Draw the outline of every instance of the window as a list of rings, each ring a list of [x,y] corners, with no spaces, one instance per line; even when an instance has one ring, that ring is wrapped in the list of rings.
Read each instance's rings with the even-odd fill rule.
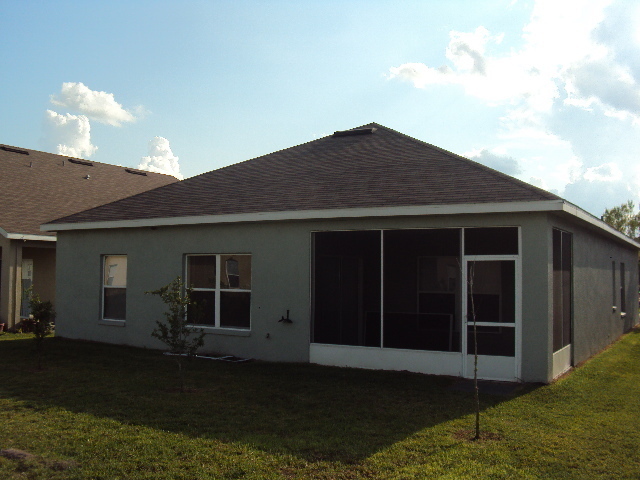
[[[614,312],[616,309],[617,292],[616,285],[616,262],[612,260],[612,308]]]
[[[624,317],[626,314],[626,285],[625,264],[620,262],[620,301],[621,313]]]
[[[251,255],[244,254],[234,255],[208,254],[204,255],[186,255],[186,271],[187,285],[193,288],[192,299],[195,304],[188,309],[188,316],[191,324],[227,328],[250,329],[251,277]]]
[[[105,255],[103,258],[103,282],[102,314],[102,318],[106,320],[120,320],[124,321],[126,318],[126,296],[127,274],[127,256],[123,255]]]

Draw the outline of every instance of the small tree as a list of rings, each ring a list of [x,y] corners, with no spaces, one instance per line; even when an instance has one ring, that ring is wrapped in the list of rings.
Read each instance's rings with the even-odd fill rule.
[[[601,218],[603,221],[624,234],[634,239],[637,239],[640,231],[640,213],[635,212],[634,202],[630,199],[628,202],[612,208],[610,209],[605,209],[605,211]]]
[[[150,334],[164,343],[169,349],[169,353],[174,354],[178,366],[180,381],[180,392],[185,393],[184,382],[183,361],[185,357],[189,360],[194,357],[198,349],[204,345],[204,332],[201,328],[198,332],[188,325],[187,312],[190,306],[196,306],[191,298],[192,288],[184,285],[179,276],[170,283],[157,290],[145,292],[147,294],[158,295],[168,307],[168,311],[164,313],[166,318],[165,322],[156,321],[156,327]]]
[[[465,316],[467,320],[467,326],[470,318],[473,323],[473,330],[474,360],[474,374],[473,378],[474,392],[475,431],[473,440],[480,440],[480,403],[478,377],[478,352],[477,329],[477,316],[475,303],[473,294],[474,290],[475,262],[471,262],[468,266],[467,275],[467,312]],[[461,275],[464,275],[463,267],[459,262],[458,264]],[[469,341],[468,334],[467,335],[467,341]],[[467,328],[466,324],[463,328]]]
[[[33,291],[32,285],[25,292],[28,299],[29,305],[34,323],[33,327],[34,339],[36,348],[37,364],[37,369],[42,370],[42,359],[44,338],[48,336],[52,333],[52,325],[55,320],[56,314],[51,301],[41,301],[39,295]]]
[[[477,330],[477,317],[473,294],[474,280],[474,270],[475,264],[472,264],[467,278],[468,288],[468,296],[470,304],[473,323],[474,360],[474,389],[475,423],[475,431],[474,440],[480,440],[480,404],[478,378],[478,353]]]

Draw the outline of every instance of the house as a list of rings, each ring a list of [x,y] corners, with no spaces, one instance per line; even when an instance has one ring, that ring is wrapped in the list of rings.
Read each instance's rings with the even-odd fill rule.
[[[49,300],[55,303],[55,259],[56,237],[55,232],[41,232],[40,227],[41,223],[177,181],[174,177],[141,171],[74,158],[4,145],[0,145],[0,321],[7,328],[13,327],[30,314],[28,304],[24,296],[24,290],[32,285],[43,301]]]
[[[194,324],[206,332],[205,351],[273,361],[308,362],[330,365],[399,370],[468,377],[473,375],[473,318],[476,322],[480,378],[515,381],[548,382],[596,353],[638,323],[638,244],[562,198],[459,156],[374,123],[335,134],[49,222],[42,230],[58,232],[58,334],[65,337],[158,348],[163,346],[149,335],[166,307],[156,297],[144,294],[182,276],[192,287],[200,309],[189,312]]]

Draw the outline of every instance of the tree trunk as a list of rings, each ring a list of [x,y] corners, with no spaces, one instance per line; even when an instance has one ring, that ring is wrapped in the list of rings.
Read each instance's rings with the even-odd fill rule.
[[[184,373],[182,368],[182,364],[181,357],[177,355],[177,362],[179,371],[180,385],[180,393],[184,393],[185,391]]]

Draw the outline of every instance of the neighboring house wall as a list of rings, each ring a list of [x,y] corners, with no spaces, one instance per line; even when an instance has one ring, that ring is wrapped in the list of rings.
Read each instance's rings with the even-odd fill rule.
[[[573,237],[573,365],[579,364],[605,348],[638,322],[638,254],[636,250],[620,241],[611,240],[601,235],[594,235],[592,231],[571,222],[564,221],[556,217],[550,217],[550,225],[565,231],[571,232]],[[625,278],[626,316],[621,315],[621,293],[620,264],[625,263]]]
[[[16,296],[21,296],[21,272],[22,252],[23,242],[9,239],[0,236],[0,243],[2,259],[0,269],[0,323],[5,323],[5,328],[12,327],[19,319],[19,302],[16,302]]]
[[[19,324],[21,313],[21,301],[24,294],[23,290],[22,267],[23,261],[33,261],[33,288],[43,301],[49,300],[55,303],[55,242],[49,242],[13,240],[0,236],[1,260],[0,265],[0,323],[5,323],[5,329]]]
[[[39,295],[41,301],[50,301],[55,304],[55,267],[56,263],[55,252],[55,242],[46,242],[46,244],[36,247],[27,247],[23,248],[22,255],[23,260],[29,259],[33,261],[33,289],[35,293]]]
[[[548,381],[550,368],[548,344],[547,259],[550,254],[547,239],[548,221],[545,213],[526,214],[468,215],[282,222],[147,228],[92,231],[62,231],[58,236],[57,298],[58,302],[58,334],[67,337],[159,348],[161,344],[150,336],[157,319],[163,319],[164,306],[157,297],[143,294],[170,282],[183,272],[184,254],[251,254],[252,272],[251,307],[252,323],[250,332],[218,331],[219,335],[207,335],[205,350],[267,360],[309,362],[311,311],[311,284],[312,236],[313,231],[504,226],[521,226],[522,298],[522,378],[528,381]],[[126,327],[100,324],[101,274],[101,255],[127,255],[128,270]],[[288,310],[293,323],[287,324],[277,322]]]
[[[10,240],[0,235],[0,323],[4,323],[6,328],[8,327],[9,319],[12,318],[12,312],[11,297],[10,293],[14,287],[14,281],[15,277],[14,266],[15,262],[13,252],[13,247]]]

